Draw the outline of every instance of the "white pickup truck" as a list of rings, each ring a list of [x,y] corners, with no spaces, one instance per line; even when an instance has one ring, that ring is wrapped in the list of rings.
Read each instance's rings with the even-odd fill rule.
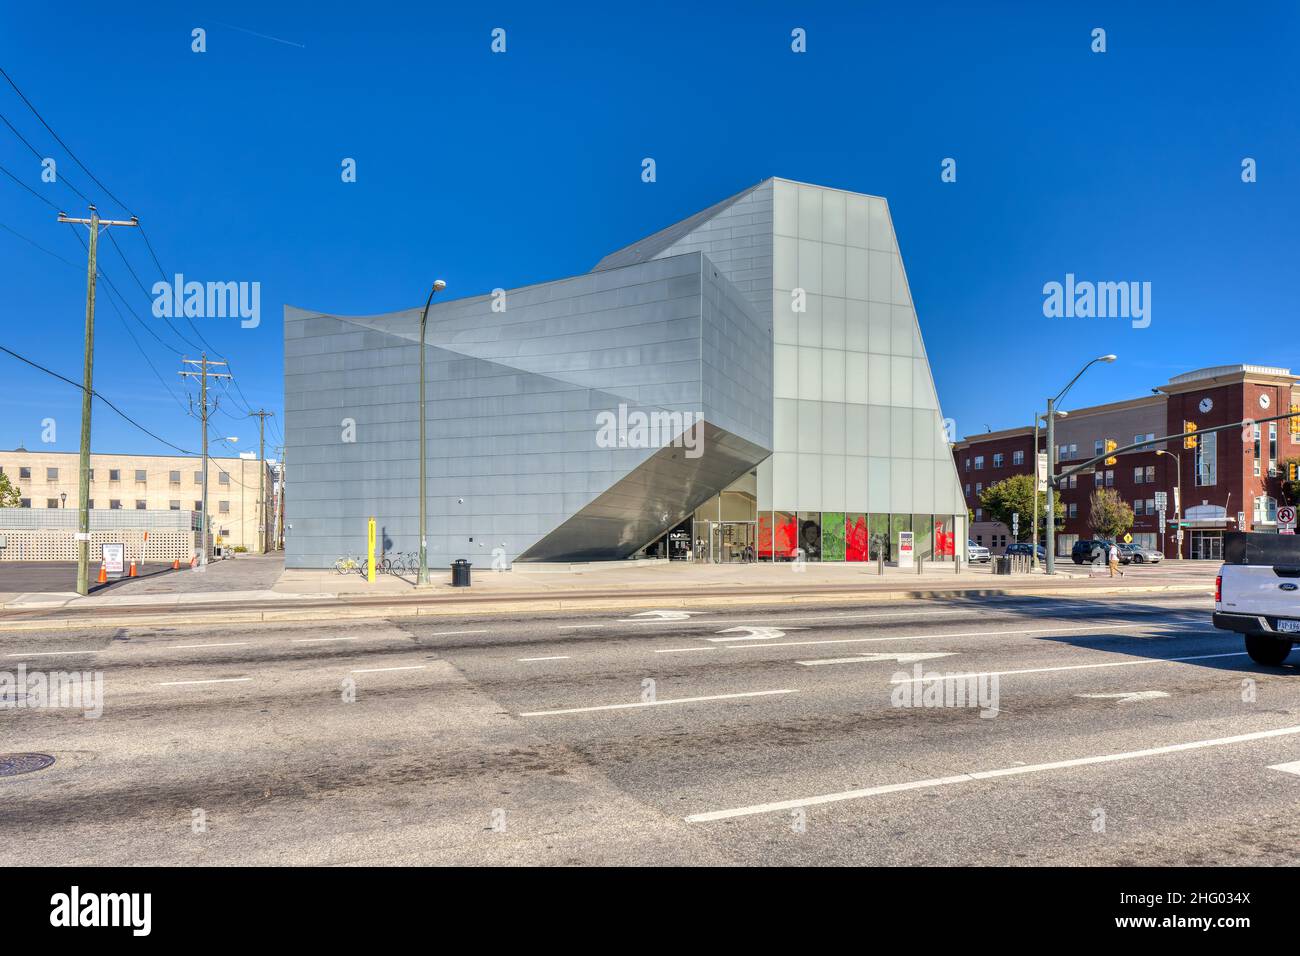
[[[1300,637],[1300,536],[1253,533],[1229,532],[1224,535],[1224,561],[1216,581],[1214,627],[1244,634],[1247,653],[1255,662],[1275,667],[1283,663]]]

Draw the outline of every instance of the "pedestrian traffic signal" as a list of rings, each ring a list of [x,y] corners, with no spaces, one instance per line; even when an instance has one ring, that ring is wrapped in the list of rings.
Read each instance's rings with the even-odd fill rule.
[[[1187,449],[1195,449],[1197,446],[1197,438],[1194,433],[1184,436],[1184,442],[1183,447]],[[1198,429],[1194,422],[1186,421],[1183,424],[1183,431],[1193,433]]]
[[[1104,443],[1104,450],[1107,454],[1113,451],[1118,447],[1116,440],[1106,439]],[[1104,463],[1109,466],[1114,466],[1117,462],[1117,458],[1112,456],[1106,458]]]

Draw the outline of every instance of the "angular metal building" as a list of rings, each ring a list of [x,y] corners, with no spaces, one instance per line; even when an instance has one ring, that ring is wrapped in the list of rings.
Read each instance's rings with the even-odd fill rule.
[[[621,559],[657,546],[705,560],[864,560],[908,531],[919,553],[940,560],[965,543],[965,509],[885,200],[771,178],[604,258],[590,273],[504,292],[438,303],[430,309],[426,353],[428,544],[431,564]],[[418,550],[418,309],[366,318],[330,315],[288,307],[285,316],[285,455],[294,474],[286,548],[289,567],[328,567],[338,556],[360,552],[368,517],[376,516],[386,553]]]

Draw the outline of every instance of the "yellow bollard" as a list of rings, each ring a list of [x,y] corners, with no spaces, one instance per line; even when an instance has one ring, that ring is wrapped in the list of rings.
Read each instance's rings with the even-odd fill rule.
[[[368,520],[368,552],[367,575],[368,583],[374,584],[376,578],[375,556],[376,546],[376,522],[373,517]]]

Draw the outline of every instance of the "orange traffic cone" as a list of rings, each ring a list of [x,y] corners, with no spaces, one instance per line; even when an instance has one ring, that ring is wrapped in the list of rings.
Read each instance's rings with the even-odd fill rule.
[[[180,567],[179,559],[174,559],[172,569],[177,571]]]
[[[128,576],[133,578],[138,576],[136,564],[133,560],[130,564]]]
[[[194,569],[197,565],[197,555],[192,555],[189,566]]]
[[[106,566],[102,564],[101,565],[96,583],[107,583]]]

